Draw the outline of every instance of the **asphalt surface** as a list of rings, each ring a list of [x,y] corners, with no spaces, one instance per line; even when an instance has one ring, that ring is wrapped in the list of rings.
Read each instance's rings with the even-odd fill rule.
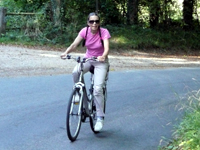
[[[173,126],[179,122],[183,113],[180,109],[183,103],[187,102],[187,94],[192,91],[200,89],[200,68],[175,68],[177,69],[138,70],[110,72],[108,87],[108,97],[105,124],[101,133],[97,134],[93,134],[88,123],[83,124],[79,135],[77,141],[71,143],[67,137],[65,125],[67,102],[72,86],[72,80],[71,75],[56,75],[46,76],[24,77],[6,77],[0,78],[0,135],[0,150],[7,150],[80,150],[84,149],[91,150],[111,150],[115,149],[138,150],[156,150],[158,146],[166,144],[164,138],[170,139],[173,132]],[[89,75],[86,75],[86,79],[89,79]]]

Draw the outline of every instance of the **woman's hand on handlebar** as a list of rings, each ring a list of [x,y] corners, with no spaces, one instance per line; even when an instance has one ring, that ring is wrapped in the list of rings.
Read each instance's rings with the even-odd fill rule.
[[[61,59],[66,59],[68,54],[64,52],[65,53],[63,53],[60,55]]]
[[[97,57],[98,61],[103,62],[105,61],[106,57],[104,56],[99,56]]]

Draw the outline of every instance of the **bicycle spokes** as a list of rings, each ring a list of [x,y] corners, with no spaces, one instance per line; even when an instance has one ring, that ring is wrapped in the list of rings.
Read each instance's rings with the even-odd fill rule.
[[[71,97],[68,104],[68,108],[66,122],[67,133],[69,138],[71,141],[75,141],[79,133],[81,125],[82,111],[82,100],[80,99],[81,95],[80,97],[79,95],[79,99],[76,99],[77,100],[79,100],[79,102],[75,102],[76,92],[75,89],[74,90],[71,95]]]

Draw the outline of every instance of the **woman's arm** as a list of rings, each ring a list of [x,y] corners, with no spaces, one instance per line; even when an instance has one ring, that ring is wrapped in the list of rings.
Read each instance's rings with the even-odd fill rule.
[[[103,55],[98,57],[98,60],[101,61],[105,61],[105,60],[107,57],[109,53],[109,39],[105,39],[104,41],[103,39],[104,47],[104,51]]]

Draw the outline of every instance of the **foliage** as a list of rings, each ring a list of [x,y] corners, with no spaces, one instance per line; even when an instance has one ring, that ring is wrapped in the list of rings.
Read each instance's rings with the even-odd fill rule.
[[[164,31],[162,30],[155,30],[148,28],[142,28],[138,26],[115,27],[111,26],[106,26],[110,31],[112,33],[111,46],[114,49],[138,49],[142,50],[159,49],[163,52],[170,50],[174,55],[178,52],[176,51],[182,50],[189,53],[189,50],[193,49],[193,50],[197,49],[196,50],[200,48],[199,40],[200,38],[199,34],[196,34],[199,32],[193,31],[195,32],[190,32],[184,31],[180,29],[173,29]]]
[[[69,18],[74,15],[79,15],[78,20],[81,22],[87,18],[87,14],[91,12],[97,11],[96,9],[96,5],[95,1],[81,0],[50,0],[7,0],[2,2],[1,2],[3,6],[7,8],[9,12],[41,12],[42,9],[44,14],[45,15],[51,18],[55,15],[56,2],[59,2],[60,17],[62,18],[62,23],[66,24],[66,23],[70,22]],[[184,24],[183,19],[183,14],[182,5],[179,1],[175,0],[168,0],[170,1],[164,0],[140,0],[134,5],[138,5],[138,20],[143,24],[149,26],[151,22],[155,21],[158,23],[156,26],[160,24],[165,24],[165,26],[172,26],[171,22],[177,20],[181,20],[180,24]],[[98,11],[101,16],[104,25],[109,24],[126,24],[126,20],[131,18],[127,18],[127,13],[132,13],[126,9],[132,9],[127,6],[127,0],[99,0]],[[199,13],[200,2],[196,0],[192,0],[194,1],[193,6],[194,4],[193,10],[194,8],[193,15],[197,23],[195,26],[199,26],[199,17],[200,11]],[[129,17],[134,17],[133,15]],[[189,1],[185,0],[183,1]],[[48,21],[50,20],[45,20]]]
[[[184,31],[183,29],[184,25],[182,17],[182,12],[176,0],[169,0],[171,1],[161,0],[157,1],[153,0],[140,0],[138,4],[138,25],[133,24],[129,26],[126,25],[128,8],[127,7],[127,0],[101,0],[98,5],[100,17],[101,17],[102,25],[110,30],[112,36],[111,43],[111,47],[115,49],[139,49],[143,50],[152,49],[160,49],[162,53],[169,50],[173,50],[173,53],[176,54],[178,50],[182,50],[187,53],[190,50],[197,50],[200,48],[199,39],[199,21],[196,16],[197,21],[192,31]],[[25,39],[32,39],[33,42],[40,44],[62,44],[67,45],[72,42],[81,28],[86,26],[87,16],[88,13],[95,11],[96,7],[96,3],[94,1],[82,0],[28,0],[8,0],[0,3],[7,8],[7,12],[36,12],[36,15],[7,15],[6,19],[7,21],[7,34],[3,37],[5,38],[10,35],[18,35]],[[200,3],[196,1],[195,8],[197,11]],[[58,9],[60,13],[54,13]],[[154,16],[159,18],[152,20]],[[60,1],[59,5],[55,4]],[[54,17],[59,14],[61,16]],[[152,23],[150,27],[150,19]],[[18,36],[15,39],[17,42]],[[198,17],[198,11],[196,15]]]
[[[119,1],[107,0],[102,0],[100,6],[100,10],[99,10],[102,17],[102,19],[105,25],[106,24],[120,24],[121,22],[124,23],[124,18],[121,16],[120,11],[120,7],[117,7],[120,5]]]
[[[108,25],[103,27],[107,28],[110,32],[112,37],[110,41],[110,48],[117,51],[122,49],[131,51],[137,49],[142,51],[146,51],[146,52],[154,50],[161,53],[168,53],[175,55],[181,52],[185,55],[189,55],[191,51],[196,51],[198,54],[200,47],[200,42],[199,44],[200,36],[199,31],[185,31],[181,29],[175,28],[177,29],[165,30],[154,30],[149,28],[145,28],[138,26],[123,26],[125,25],[117,26],[112,26]],[[14,42],[19,43],[18,39],[22,39],[31,38],[35,45],[48,45],[55,44],[59,45],[68,46],[74,39],[77,35],[79,31],[84,25],[80,25],[75,22],[71,24],[67,24],[67,26],[63,26],[62,29],[54,27],[52,30],[53,24],[43,24],[47,27],[42,30],[41,29],[39,34],[35,37],[28,36],[24,34],[23,30],[19,30],[18,33],[12,31],[8,32],[3,38],[7,38],[11,35],[19,35],[15,38],[11,40]],[[23,42],[20,40],[21,44]],[[21,38],[18,37],[21,36]]]
[[[35,12],[44,7],[45,3],[49,2],[49,0],[13,0],[15,1],[17,6],[20,8],[21,8],[22,11],[27,12]]]
[[[196,91],[192,91],[188,99],[188,104],[184,106],[186,113],[183,119],[178,127],[177,127],[175,132],[174,133],[174,140],[171,142],[166,146],[159,149],[166,150],[199,150],[200,148],[200,119],[199,121],[200,115],[200,90]]]
[[[8,0],[4,1],[1,1],[0,6],[2,7],[4,7],[8,10],[6,11],[14,12],[21,9],[21,8],[17,6],[14,0]],[[16,7],[11,7],[11,6],[15,6]]]

